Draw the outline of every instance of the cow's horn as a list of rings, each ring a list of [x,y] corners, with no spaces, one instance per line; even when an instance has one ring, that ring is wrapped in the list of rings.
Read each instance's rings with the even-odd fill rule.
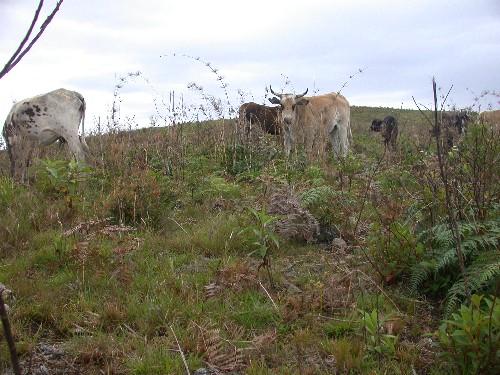
[[[280,98],[282,98],[282,94],[275,93],[272,89],[271,85],[270,88],[270,90],[272,94]]]
[[[296,100],[298,98],[300,98],[306,95],[308,91],[308,87],[305,92],[303,94],[297,95],[295,96]]]

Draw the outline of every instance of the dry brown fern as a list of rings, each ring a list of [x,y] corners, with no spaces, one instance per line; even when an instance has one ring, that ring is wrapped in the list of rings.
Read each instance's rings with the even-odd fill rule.
[[[255,287],[259,285],[258,279],[255,273],[247,262],[240,261],[229,265],[217,271],[217,275],[215,281],[205,286],[206,296],[207,299],[214,297],[226,289],[238,292],[244,290]]]
[[[226,372],[238,371],[244,367],[243,355],[241,349],[237,348],[226,340],[220,337],[220,329],[206,329],[197,325],[198,331],[198,340],[197,344],[198,350],[203,356],[207,364],[211,367]]]
[[[293,195],[290,188],[284,185],[280,185],[274,189],[267,205],[268,214],[273,216],[284,215],[285,217],[279,220],[274,223],[276,232],[283,238],[292,239],[304,240],[308,243],[312,243],[316,242],[319,231],[319,223],[313,215],[307,209],[303,208],[298,198]]]

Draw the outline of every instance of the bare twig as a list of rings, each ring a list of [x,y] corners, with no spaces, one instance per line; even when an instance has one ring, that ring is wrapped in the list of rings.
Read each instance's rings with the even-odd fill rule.
[[[443,183],[445,191],[446,205],[450,228],[455,238],[456,252],[461,272],[464,282],[464,288],[468,300],[470,300],[470,293],[468,283],[468,279],[465,270],[465,259],[462,251],[461,240],[457,222],[454,212],[453,206],[450,194],[450,186],[449,186],[447,170],[445,170],[445,156],[441,148],[441,144],[440,133],[441,135],[440,123],[438,119],[437,100],[436,83],[433,77],[434,112],[434,117],[436,133],[436,143],[441,179]]]
[[[258,282],[261,287],[264,291],[272,303],[274,307],[276,310],[277,311],[279,310],[278,307],[273,300],[270,294],[269,293],[260,281]]]
[[[348,81],[347,79],[346,81],[338,91],[337,93],[340,94],[343,89],[347,86],[348,82],[352,79],[357,75],[363,72],[366,68],[359,68],[358,71],[350,76],[349,77]]]
[[[174,223],[178,225],[186,234],[190,234],[182,227],[182,225],[177,222],[174,218],[168,218],[173,221],[174,221]]]
[[[13,369],[15,375],[21,375],[21,369],[18,358],[15,343],[14,336],[13,338],[11,327],[8,318],[7,310],[4,303],[3,297],[3,293],[6,289],[4,285],[0,283],[0,317],[4,328],[5,336],[10,352]]]
[[[462,249],[461,239],[451,197],[450,186],[448,179],[448,164],[446,158],[446,154],[443,152],[441,142],[441,124],[438,120],[438,115],[437,92],[435,79],[433,76],[432,84],[433,82],[434,120],[434,134],[436,138],[437,155],[441,179],[445,192],[446,208],[449,225],[455,241],[455,249],[460,269],[464,282],[464,289],[468,300],[470,301],[470,292],[468,284],[468,278],[465,271],[465,261]],[[420,112],[424,115],[431,125],[433,124],[427,117],[413,97],[413,99]],[[445,98],[446,101],[449,91]]]
[[[43,33],[52,20],[62,4],[63,0],[59,0],[51,14],[47,18],[40,27],[40,31],[36,35],[26,47],[25,46],[29,39],[36,23],[38,19],[40,12],[43,6],[43,0],[40,0],[39,5],[36,11],[31,24],[24,38],[21,42],[18,48],[14,53],[0,72],[0,79],[8,73],[12,68],[18,64],[21,60],[30,50]]]
[[[179,353],[180,353],[184,366],[188,375],[190,375],[190,373],[188,365],[184,354],[180,346],[179,342],[175,333],[172,327],[173,326],[169,326],[171,330],[177,344]]]

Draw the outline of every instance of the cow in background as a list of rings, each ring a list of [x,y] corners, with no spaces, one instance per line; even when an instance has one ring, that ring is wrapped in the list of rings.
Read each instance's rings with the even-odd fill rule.
[[[289,156],[292,144],[303,146],[309,156],[316,154],[321,155],[326,148],[327,140],[332,144],[334,152],[334,158],[346,157],[349,146],[349,142],[352,138],[350,123],[350,106],[347,100],[340,94],[333,93],[312,97],[305,97],[308,91],[298,95],[291,94],[275,93],[270,86],[270,92],[276,96],[268,99],[271,103],[280,105],[284,139],[285,154]]]
[[[280,135],[282,132],[280,123],[281,109],[280,107],[273,107],[262,105],[253,102],[249,102],[241,105],[239,109],[239,120],[241,124],[244,124],[247,137],[249,134],[252,126],[256,124],[266,133],[274,135]]]
[[[370,130],[376,132],[380,132],[382,136],[384,142],[384,146],[387,147],[389,146],[392,150],[396,149],[397,140],[398,136],[398,127],[397,120],[392,116],[387,116],[382,120],[378,119],[374,119],[370,127]]]
[[[467,132],[468,123],[470,122],[469,114],[465,111],[459,111],[461,112],[453,113],[441,112],[439,119],[441,126],[441,131],[443,135],[444,145],[447,150],[451,149],[453,146],[455,141],[459,139],[463,135]],[[433,136],[437,136],[437,129],[434,128],[431,132]]]
[[[481,124],[488,124],[492,126],[493,127],[499,127],[500,125],[500,110],[493,110],[489,111],[485,111],[481,112],[478,119],[478,123]]]
[[[11,173],[14,179],[24,183],[26,170],[30,163],[31,155],[35,146],[46,146],[64,140],[68,145],[71,152],[77,160],[84,160],[89,150],[84,138],[84,122],[86,105],[83,96],[79,93],[61,88],[57,90],[20,101],[14,104],[6,119],[2,133],[5,140],[11,164]],[[82,128],[82,136],[77,135],[81,124]]]

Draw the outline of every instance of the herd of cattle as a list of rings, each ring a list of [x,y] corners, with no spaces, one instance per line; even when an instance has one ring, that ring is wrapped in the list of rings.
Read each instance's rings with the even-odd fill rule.
[[[282,137],[285,152],[288,158],[292,149],[296,150],[301,146],[309,156],[318,155],[326,146],[327,141],[331,144],[335,158],[346,156],[352,139],[350,106],[345,97],[338,93],[331,93],[322,95],[306,97],[308,90],[301,94],[275,93],[270,86],[270,91],[274,96],[268,100],[277,106],[265,106],[253,102],[245,103],[239,108],[239,121],[248,136],[253,125],[260,127],[264,132]],[[16,179],[22,181],[34,147],[49,145],[57,141],[67,143],[71,152],[77,160],[85,160],[90,152],[84,138],[85,100],[81,94],[64,89],[59,89],[54,91],[23,100],[14,104],[6,119],[2,133],[5,140],[11,164],[11,174]],[[464,112],[454,114],[442,113],[440,122],[447,146],[452,146],[455,137],[466,132],[470,117]],[[395,150],[398,136],[398,125],[394,116],[388,116],[383,119],[374,119],[370,127],[371,131],[380,132],[385,146]],[[478,122],[500,127],[500,110],[481,112]],[[81,137],[77,134],[82,126]]]

